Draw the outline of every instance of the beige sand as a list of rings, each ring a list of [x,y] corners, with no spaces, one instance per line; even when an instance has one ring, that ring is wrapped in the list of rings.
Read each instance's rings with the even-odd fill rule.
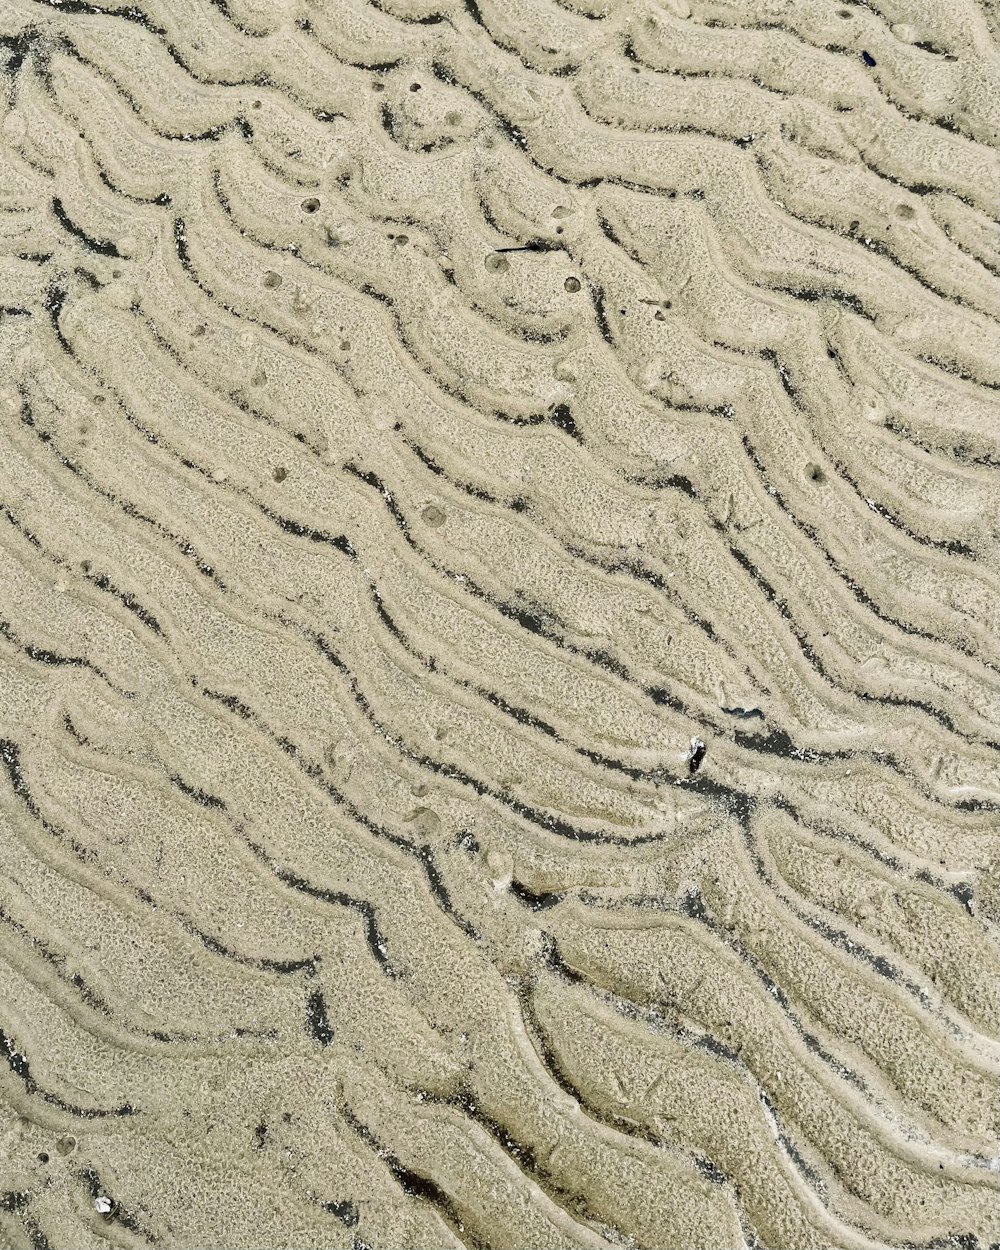
[[[997,597],[998,240],[996,27],[975,0],[635,0],[50,0],[5,0],[0,10],[0,423],[0,1247],[435,1250],[985,1247],[1000,1240],[996,1154],[1000,903]]]

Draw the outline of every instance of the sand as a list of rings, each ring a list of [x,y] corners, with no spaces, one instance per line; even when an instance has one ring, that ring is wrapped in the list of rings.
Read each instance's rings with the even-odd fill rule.
[[[1000,966],[997,582],[1000,350],[997,21],[976,0],[621,0],[4,0],[0,29],[0,1248],[707,1250],[983,1249],[1000,1241],[997,1151]]]

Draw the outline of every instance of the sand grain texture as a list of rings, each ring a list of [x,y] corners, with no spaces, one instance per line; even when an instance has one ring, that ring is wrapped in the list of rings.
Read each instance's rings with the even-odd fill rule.
[[[916,1246],[982,1250],[1000,1240],[996,1154],[1000,903],[997,597],[998,183],[998,27],[978,2],[439,0],[4,0],[0,29],[0,1246],[29,1250],[123,1248],[805,1250]]]

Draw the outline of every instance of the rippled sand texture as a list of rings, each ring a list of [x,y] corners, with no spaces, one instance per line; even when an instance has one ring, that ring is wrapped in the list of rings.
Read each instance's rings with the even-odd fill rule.
[[[128,7],[7,0],[3,7],[0,576],[0,1246],[32,1250],[114,1247],[432,1249],[985,1247],[1000,1240],[996,1156],[1000,903],[997,597],[998,237],[996,32],[975,0],[609,3],[580,0],[142,0]]]

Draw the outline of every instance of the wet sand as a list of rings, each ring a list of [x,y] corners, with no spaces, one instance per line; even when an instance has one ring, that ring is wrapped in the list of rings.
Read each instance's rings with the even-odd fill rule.
[[[997,25],[978,4],[543,0],[140,0],[134,5],[6,0],[0,26],[0,1247],[21,1250],[164,1247],[182,1250],[557,1250],[866,1250],[898,1246],[978,1250],[1000,1241],[997,1156],[1000,989],[997,578],[1000,352]]]

